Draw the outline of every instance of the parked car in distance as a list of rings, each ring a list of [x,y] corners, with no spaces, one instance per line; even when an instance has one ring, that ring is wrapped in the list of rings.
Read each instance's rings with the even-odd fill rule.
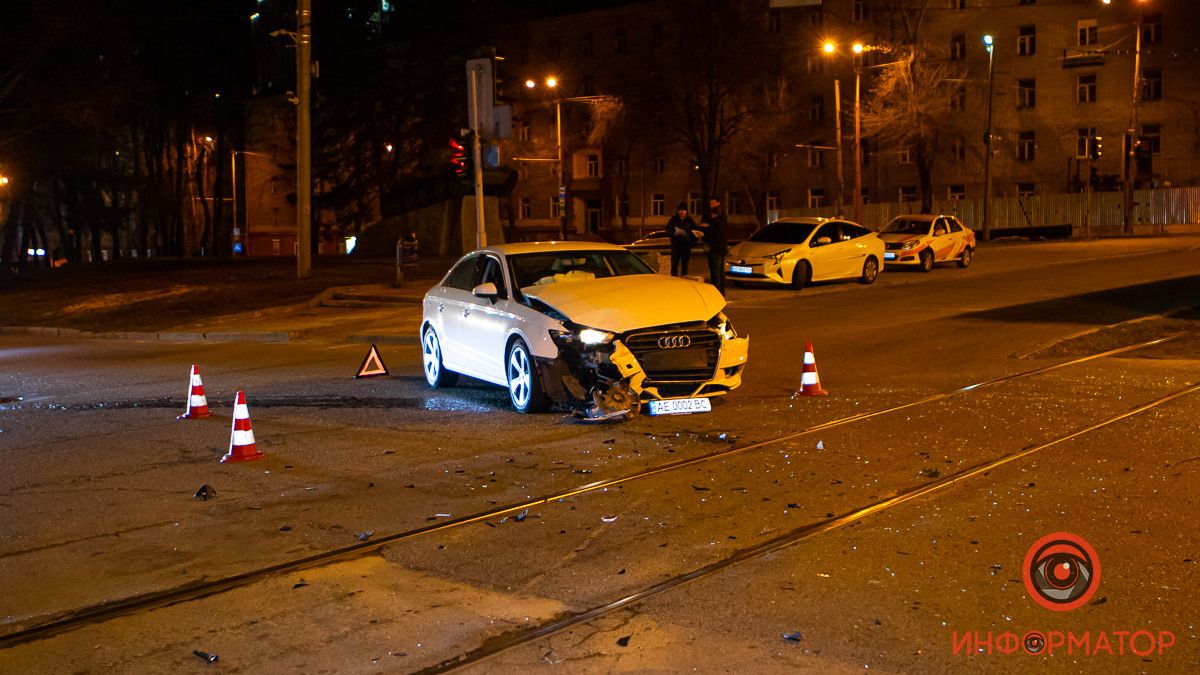
[[[643,406],[651,415],[711,411],[709,399],[740,387],[750,338],[738,335],[722,311],[726,301],[713,286],[682,278],[655,274],[636,254],[611,244],[587,242],[537,242],[493,246],[467,253],[424,298],[420,335],[425,378],[431,387],[451,386],[461,374],[506,387],[513,407],[521,413],[545,410],[551,402],[567,404],[585,419],[606,419],[638,412]]]
[[[955,261],[961,269],[970,266],[976,244],[975,233],[963,225],[956,217],[948,215],[917,214],[897,216],[882,229],[879,234],[885,244],[884,262],[886,266],[914,267],[924,272],[930,272],[936,263]]]
[[[797,290],[814,281],[857,278],[864,284],[873,284],[883,264],[884,244],[877,234],[862,226],[842,219],[811,217],[795,217],[777,220],[756,231],[745,240],[730,248],[725,259],[727,278],[731,280],[786,284]]]
[[[659,230],[650,233],[625,247],[635,251],[651,250],[663,252],[668,252],[670,248],[670,238],[665,230]],[[707,253],[709,247],[704,242],[704,232],[698,229],[694,231],[698,241],[692,248],[693,254]]]

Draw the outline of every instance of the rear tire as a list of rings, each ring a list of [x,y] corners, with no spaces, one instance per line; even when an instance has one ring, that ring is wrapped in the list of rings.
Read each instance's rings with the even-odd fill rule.
[[[958,266],[961,268],[967,268],[971,264],[973,253],[972,249],[968,247],[963,252],[958,262]]]
[[[859,280],[861,284],[868,285],[873,284],[877,279],[879,272],[879,261],[873,256],[869,256],[864,263],[861,275]]]
[[[798,291],[803,289],[810,279],[811,273],[808,261],[802,260],[796,263],[790,283],[792,289]]]
[[[548,400],[543,391],[534,357],[523,340],[517,338],[510,347],[505,360],[505,367],[511,403],[516,411],[523,414],[540,412],[548,409]]]
[[[934,257],[932,252],[927,249],[920,254],[919,259],[920,264],[919,267],[920,271],[926,273],[930,272],[934,266]]]
[[[422,336],[423,369],[427,383],[433,388],[441,388],[453,386],[457,382],[458,374],[447,370],[444,366],[440,344],[440,340],[432,326],[427,326]]]

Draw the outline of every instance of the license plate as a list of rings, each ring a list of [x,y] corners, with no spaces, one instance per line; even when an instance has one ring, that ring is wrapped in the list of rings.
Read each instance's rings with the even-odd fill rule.
[[[730,273],[735,274],[747,274],[747,275],[752,273],[752,268],[746,266],[730,265]]]
[[[896,253],[892,252],[885,252],[884,256],[885,260],[892,260],[896,259]]]
[[[653,400],[649,402],[649,415],[655,415],[688,414],[692,413],[711,412],[711,401],[707,398],[690,398],[682,399]]]

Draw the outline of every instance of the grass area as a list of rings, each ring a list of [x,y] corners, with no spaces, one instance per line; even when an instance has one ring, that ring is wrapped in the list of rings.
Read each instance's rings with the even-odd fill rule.
[[[314,260],[312,277],[302,280],[296,278],[295,259],[179,260],[175,259],[137,260],[0,274],[0,325],[33,325],[109,331],[152,331],[208,317],[249,311],[266,310],[307,302],[329,287],[392,282],[395,274],[391,260],[323,259]]]

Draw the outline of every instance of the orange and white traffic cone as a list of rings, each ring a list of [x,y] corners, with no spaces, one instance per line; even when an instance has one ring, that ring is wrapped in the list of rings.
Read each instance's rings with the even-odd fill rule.
[[[200,373],[197,365],[193,364],[191,368],[189,392],[185,412],[181,418],[202,418],[210,416],[210,412],[208,407]]]
[[[803,368],[800,395],[805,396],[824,396],[830,394],[821,387],[815,360],[812,343],[808,341],[803,360]]]
[[[263,457],[263,453],[257,450],[244,392],[239,390],[236,395],[230,445],[228,453],[221,459],[221,463],[255,460]]]

